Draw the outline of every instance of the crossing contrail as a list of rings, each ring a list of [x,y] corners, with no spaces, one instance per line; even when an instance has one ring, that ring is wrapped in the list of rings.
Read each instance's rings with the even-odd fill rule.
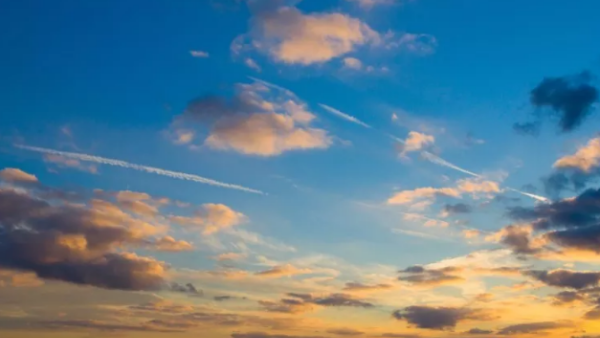
[[[50,149],[25,145],[15,144],[14,146],[20,149],[47,154],[57,155],[82,161],[114,166],[141,171],[169,177],[182,180],[186,180],[210,185],[225,188],[243,191],[251,193],[260,194],[264,195],[264,192],[257,190],[234,184],[221,182],[196,175],[173,171],[147,166],[131,163],[124,161],[106,158],[92,155],[77,153],[61,151]]]

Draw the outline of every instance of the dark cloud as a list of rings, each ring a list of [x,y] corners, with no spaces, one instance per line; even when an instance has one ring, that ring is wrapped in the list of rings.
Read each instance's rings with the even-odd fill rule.
[[[573,325],[571,323],[563,322],[536,322],[532,323],[528,323],[512,325],[503,328],[498,331],[498,334],[503,335],[524,334],[545,332],[547,330],[557,329],[560,328],[570,327]]]
[[[340,336],[358,336],[363,335],[363,332],[352,329],[344,328],[340,328],[342,329],[332,329],[327,331],[327,333],[328,333]]]
[[[569,132],[577,128],[590,113],[594,104],[598,99],[598,89],[590,84],[592,77],[588,71],[574,76],[554,77],[546,78],[531,91],[530,96],[531,104],[536,108],[551,110],[553,116],[558,115],[559,119],[559,127],[562,132]]]
[[[586,298],[581,294],[577,292],[571,291],[563,291],[553,296],[553,304],[558,306],[570,304],[578,301],[582,301]]]
[[[491,320],[490,316],[484,312],[480,310],[465,308],[441,307],[417,306],[411,306],[401,310],[397,310],[393,313],[393,317],[398,320],[404,320],[413,325],[419,328],[425,329],[442,330],[454,328],[458,322],[465,320]]]
[[[474,335],[491,334],[494,332],[490,330],[486,330],[477,328],[473,328],[465,332],[465,334]]]
[[[528,255],[533,254],[538,252],[540,250],[538,248],[534,248],[531,242],[530,236],[530,232],[518,226],[511,225],[504,228],[502,232],[502,236],[500,242],[510,248],[517,255]]]
[[[545,234],[545,237],[554,243],[564,248],[580,249],[594,252],[600,254],[600,225],[588,226],[590,227],[571,229],[550,232]]]
[[[235,298],[235,297],[227,295],[223,295],[225,296],[214,296],[213,299],[218,302],[231,300]]]
[[[398,272],[401,274],[398,278],[399,281],[407,282],[415,285],[430,286],[435,286],[450,283],[459,282],[464,280],[461,276],[454,275],[462,270],[460,268],[452,267],[448,267],[440,269],[426,269],[421,266],[412,266]]]
[[[379,284],[369,285],[360,283],[352,282],[348,282],[343,289],[345,291],[368,291],[383,290],[387,290],[393,288],[393,286],[388,284]]]
[[[445,205],[443,210],[447,213],[451,215],[456,214],[464,214],[472,212],[472,208],[470,205],[463,203],[458,203],[454,204],[447,204]]]
[[[575,289],[584,289],[590,287],[596,286],[600,280],[600,272],[576,272],[565,270],[555,270],[551,271],[537,270],[524,271],[524,275],[529,276],[550,286]]]
[[[118,323],[110,323],[91,320],[56,320],[52,321],[44,321],[34,324],[40,328],[56,330],[79,329],[106,331],[131,331],[152,332],[171,333],[184,332],[181,330],[164,328],[155,326],[152,322],[144,324],[138,325]]]
[[[0,189],[0,267],[34,272],[38,277],[113,289],[138,290],[160,289],[164,283],[165,266],[159,261],[129,253],[116,252],[116,248],[125,244],[142,245],[148,244],[147,239],[143,237],[143,232],[135,228],[135,223],[128,216],[118,213],[114,207],[97,201],[90,207],[72,204],[49,203],[27,194],[9,189]]]
[[[254,332],[252,333],[232,333],[231,336],[233,338],[324,338],[320,336],[293,336],[287,335],[271,334],[260,332]]]
[[[283,298],[277,302],[267,301],[259,301],[259,304],[263,306],[267,311],[273,312],[294,313],[304,312],[312,309],[314,304],[315,305],[326,307],[346,307],[369,308],[375,307],[373,304],[353,297],[347,294],[337,293],[321,296],[314,296],[310,294],[294,293],[288,293],[286,296],[291,298]]]
[[[380,337],[387,338],[420,338],[421,336],[417,334],[412,334],[394,333],[385,333],[381,335],[380,336]]]
[[[200,297],[203,296],[203,291],[196,288],[193,284],[189,283],[188,283],[184,285],[176,283],[172,283],[170,287],[170,290],[174,292],[184,293],[187,294]]]

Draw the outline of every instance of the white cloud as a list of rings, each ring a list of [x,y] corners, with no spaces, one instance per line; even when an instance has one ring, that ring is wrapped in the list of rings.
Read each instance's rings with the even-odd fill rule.
[[[190,53],[193,57],[200,58],[208,58],[210,54],[204,51],[196,50],[191,50]]]
[[[358,70],[362,69],[363,64],[362,63],[359,59],[352,57],[347,57],[343,59],[343,61],[344,67],[356,70]]]

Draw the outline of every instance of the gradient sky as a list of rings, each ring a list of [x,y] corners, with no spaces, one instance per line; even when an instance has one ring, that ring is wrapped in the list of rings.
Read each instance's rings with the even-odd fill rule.
[[[0,248],[0,337],[40,337],[379,338],[456,337],[600,337],[600,139],[598,129],[600,54],[599,1],[353,0],[253,0],[141,1],[22,0],[0,2]]]

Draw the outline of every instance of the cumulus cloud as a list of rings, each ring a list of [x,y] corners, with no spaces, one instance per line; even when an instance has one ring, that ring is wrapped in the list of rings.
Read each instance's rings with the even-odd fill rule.
[[[309,112],[306,104],[298,99],[294,94],[287,90],[273,86],[268,86],[258,81],[251,84],[237,84],[236,93],[229,101],[221,97],[209,96],[197,99],[191,102],[182,114],[175,119],[171,126],[172,133],[176,135],[179,130],[189,130],[194,126],[199,134],[206,125],[210,128],[209,132],[204,141],[204,145],[213,149],[235,151],[243,154],[267,157],[279,155],[287,151],[297,150],[324,149],[329,147],[332,143],[332,139],[325,130],[311,127],[311,123],[316,117]]]
[[[0,179],[4,180],[8,182],[18,182],[33,183],[37,183],[38,181],[37,177],[33,175],[16,168],[6,168],[0,171]]]
[[[256,15],[252,21],[251,31],[247,37],[241,36],[234,41],[231,49],[235,52],[244,48],[243,44],[245,39],[250,39],[250,44],[277,62],[306,65],[317,63],[322,63],[349,53],[362,45],[377,43],[380,39],[380,35],[366,24],[357,19],[341,13],[318,13],[304,14],[297,8],[284,6],[273,8],[255,8]]]
[[[404,320],[413,325],[419,328],[424,329],[442,330],[454,328],[459,322],[467,320],[491,320],[492,318],[488,313],[482,310],[466,308],[442,307],[416,306],[409,306],[409,307],[393,312],[393,317],[398,320]]]
[[[398,33],[390,32],[383,34],[376,31],[363,21],[340,12],[319,12],[305,13],[293,6],[280,1],[248,1],[252,15],[249,32],[235,38],[230,49],[235,57],[245,53],[258,52],[269,57],[272,61],[292,65],[307,65],[322,64],[334,59],[350,56],[361,48],[366,47],[396,50],[419,54],[430,54],[438,44],[435,37],[425,34]],[[369,8],[375,5],[390,4],[391,0],[352,0],[360,4],[362,8]]]
[[[554,170],[552,174],[542,179],[547,193],[557,196],[564,190],[569,189],[576,191],[583,189],[589,182],[600,176],[600,138],[596,137],[591,139],[584,145],[578,148],[574,154],[567,155],[560,158],[553,165]]]
[[[579,148],[575,154],[562,157],[554,163],[554,168],[571,168],[578,169],[584,172],[589,173],[592,169],[596,169],[600,163],[600,138],[593,138],[584,146]]]
[[[559,127],[562,132],[570,132],[577,128],[594,109],[594,105],[598,100],[599,96],[598,89],[591,84],[592,76],[589,72],[585,72],[573,76],[551,77],[546,78],[533,89],[530,94],[530,103],[536,108],[540,121],[548,111],[551,117],[557,116],[559,120]],[[535,122],[524,125],[526,126],[535,126]]]
[[[432,145],[435,141],[434,136],[421,133],[414,131],[410,131],[408,136],[403,142],[399,144],[400,155],[405,156],[409,153],[423,150]]]

